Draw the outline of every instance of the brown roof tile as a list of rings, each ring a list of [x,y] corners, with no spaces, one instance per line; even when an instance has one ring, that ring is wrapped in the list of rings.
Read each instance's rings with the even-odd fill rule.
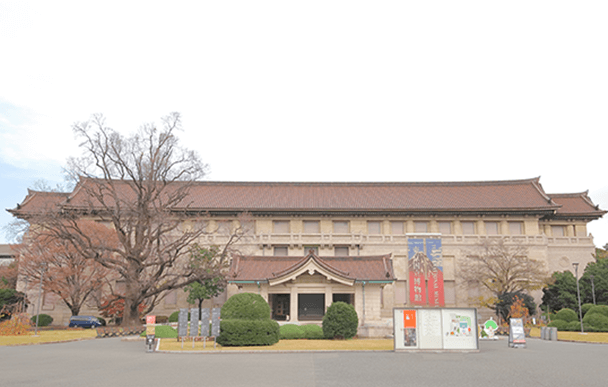
[[[241,256],[233,259],[228,276],[228,281],[264,281],[282,276],[295,271],[310,259],[315,259],[319,265],[340,276],[353,280],[382,281],[389,281],[395,278],[390,255],[374,256],[318,257],[312,253],[304,257],[252,256]]]
[[[583,193],[563,194],[551,194],[550,196],[560,207],[557,211],[557,216],[591,216],[600,214],[602,215],[607,212],[599,209],[599,206],[595,205],[588,196],[587,192],[581,192]]]

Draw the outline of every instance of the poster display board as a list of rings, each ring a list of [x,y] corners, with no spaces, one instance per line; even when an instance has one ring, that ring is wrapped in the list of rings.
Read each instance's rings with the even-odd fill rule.
[[[191,316],[190,327],[189,336],[193,337],[198,336],[199,328],[199,309],[197,308],[191,308],[190,314]]]
[[[201,311],[201,336],[205,337],[209,336],[209,326],[210,312],[209,308],[203,308]]]
[[[477,326],[476,309],[472,308],[396,308],[393,310],[394,344],[395,350],[416,350],[475,351],[479,350]]]
[[[212,321],[211,336],[215,337],[219,336],[220,332],[220,322],[221,308],[213,308],[212,311],[211,319]]]
[[[526,347],[526,341],[524,328],[523,319],[519,318],[510,318],[509,342],[509,347]]]
[[[188,326],[188,309],[186,308],[180,308],[178,315],[178,337],[183,337],[187,336]]]

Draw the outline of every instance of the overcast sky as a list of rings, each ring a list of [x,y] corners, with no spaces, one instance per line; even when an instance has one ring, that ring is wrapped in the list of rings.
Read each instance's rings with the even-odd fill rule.
[[[82,2],[19,0],[0,3],[0,208],[15,208],[36,180],[43,178],[53,185],[63,181],[61,169],[68,157],[80,154],[70,126],[94,113],[104,113],[108,125],[126,134],[171,112],[182,113],[184,128],[180,139],[210,165],[209,180],[264,181],[443,181],[525,179],[539,176],[547,193],[588,191],[593,201],[608,210],[608,182],[606,175],[608,125],[608,1],[322,1],[126,1]],[[589,224],[598,246],[608,243],[608,220],[602,219]],[[1,210],[0,226],[10,222],[11,215]]]

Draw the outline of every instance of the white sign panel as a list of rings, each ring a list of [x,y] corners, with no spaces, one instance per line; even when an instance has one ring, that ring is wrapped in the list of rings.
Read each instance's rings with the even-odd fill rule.
[[[478,339],[476,314],[474,309],[442,309],[443,321],[444,349],[478,349]]]
[[[418,327],[419,325],[419,345],[421,349],[443,349],[442,322],[441,309],[420,309],[418,314],[419,318]]]

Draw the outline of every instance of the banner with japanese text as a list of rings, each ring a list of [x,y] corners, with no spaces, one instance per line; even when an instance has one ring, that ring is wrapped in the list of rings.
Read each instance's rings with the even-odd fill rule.
[[[441,239],[437,238],[408,238],[408,257],[409,285],[410,303],[416,305],[445,306],[444,291],[442,257],[442,246]],[[428,292],[427,289],[427,280],[428,282]]]

